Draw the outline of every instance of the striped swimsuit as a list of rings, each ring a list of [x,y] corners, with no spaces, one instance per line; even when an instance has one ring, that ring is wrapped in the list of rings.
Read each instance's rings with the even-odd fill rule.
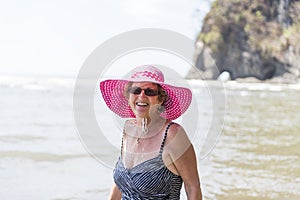
[[[163,149],[168,130],[172,123],[170,123],[167,127],[165,131],[164,137],[160,148],[159,155],[151,159],[145,161],[137,165],[130,169],[127,169],[124,165],[122,159],[122,153],[116,165],[113,176],[116,184],[122,194],[122,200],[176,200],[180,199],[180,192],[183,182],[181,177],[171,172],[164,164],[162,156]]]

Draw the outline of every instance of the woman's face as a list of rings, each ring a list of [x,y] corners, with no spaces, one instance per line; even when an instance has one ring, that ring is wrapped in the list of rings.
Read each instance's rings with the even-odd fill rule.
[[[149,82],[135,82],[131,84],[128,101],[131,108],[137,117],[142,118],[148,118],[150,117],[150,113],[154,113],[157,112],[157,107],[163,103],[158,100],[158,88],[156,84]]]

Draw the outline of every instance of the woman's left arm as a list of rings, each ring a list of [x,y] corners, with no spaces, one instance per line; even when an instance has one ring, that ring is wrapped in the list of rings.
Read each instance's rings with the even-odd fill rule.
[[[201,190],[199,177],[197,167],[196,159],[194,149],[192,145],[193,144],[191,144],[183,155],[178,159],[174,162],[174,164],[178,171],[184,182],[186,194],[187,194],[188,200],[200,200],[202,199],[202,195]]]
[[[175,168],[178,173],[182,178],[185,186],[185,190],[188,198],[188,200],[202,200],[202,195],[199,176],[198,174],[196,157],[195,152],[193,146],[189,140],[183,128],[179,124],[170,130],[171,140],[168,145],[169,149],[169,154],[173,162]]]

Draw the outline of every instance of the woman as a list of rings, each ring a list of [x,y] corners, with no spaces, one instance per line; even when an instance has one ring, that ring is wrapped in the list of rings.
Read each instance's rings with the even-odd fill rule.
[[[180,192],[183,182],[187,196],[189,200],[198,200],[202,198],[195,154],[193,147],[188,138],[184,129],[178,124],[171,121],[181,116],[188,108],[191,102],[192,94],[189,89],[180,87],[172,86],[164,83],[164,77],[161,71],[153,66],[147,65],[138,67],[131,71],[131,77],[127,80],[105,80],[100,83],[100,89],[103,97],[108,107],[115,113],[124,118],[131,118],[126,121],[124,125],[120,157],[115,167],[113,176],[115,182],[110,195],[110,199],[126,200],[133,199],[154,199],[156,200],[169,199],[175,200],[180,198]]]

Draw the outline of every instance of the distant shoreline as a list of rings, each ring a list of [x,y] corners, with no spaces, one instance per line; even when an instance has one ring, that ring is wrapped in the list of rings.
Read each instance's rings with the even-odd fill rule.
[[[226,89],[253,90],[281,91],[284,90],[300,90],[300,81],[295,83],[291,81],[282,82],[269,80],[267,81],[263,81],[246,78],[244,79],[230,80],[226,81],[212,80],[190,79],[185,79],[191,86],[206,87],[218,87]],[[73,88],[76,78],[74,77],[54,76],[50,76],[44,77],[46,76],[27,75],[23,76],[19,75],[0,75],[0,86],[16,87],[20,86],[22,87],[30,85],[30,86],[34,85],[35,86],[39,85],[42,86],[49,86],[53,85]]]
[[[237,80],[224,81],[224,82],[216,80],[207,80],[189,79],[187,82],[193,86],[208,87],[206,86],[218,87],[226,89],[248,90],[267,91],[273,91],[294,90],[300,90],[300,82],[294,83],[288,83],[270,82],[266,81],[254,82],[249,82],[245,81]]]

